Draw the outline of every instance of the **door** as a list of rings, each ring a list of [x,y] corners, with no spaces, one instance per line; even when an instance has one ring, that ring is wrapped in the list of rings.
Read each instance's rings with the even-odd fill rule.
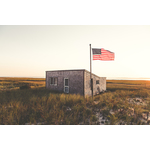
[[[68,78],[64,78],[64,91],[65,93],[69,93],[69,79]]]

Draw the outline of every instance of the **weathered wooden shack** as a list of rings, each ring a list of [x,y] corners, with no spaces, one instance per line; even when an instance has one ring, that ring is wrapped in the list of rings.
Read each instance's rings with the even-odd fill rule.
[[[90,76],[90,72],[84,69],[81,69],[77,70],[64,70],[50,71],[46,71],[46,88],[51,90],[54,91],[68,93],[75,94],[79,94],[85,96],[91,96],[91,85]],[[101,92],[106,91],[106,77],[100,77],[94,74],[92,74],[93,82],[93,95],[99,94]]]

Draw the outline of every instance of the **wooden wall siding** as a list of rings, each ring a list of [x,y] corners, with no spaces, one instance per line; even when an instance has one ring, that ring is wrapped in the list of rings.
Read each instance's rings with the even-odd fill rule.
[[[93,83],[93,95],[99,94],[100,92],[105,91],[106,91],[106,77],[99,77],[93,74],[92,73]],[[90,81],[90,72],[86,71],[85,70],[84,77],[84,82],[85,80],[84,85],[84,92],[85,96],[91,96],[91,92]],[[96,80],[99,80],[99,84],[96,84]]]
[[[100,84],[101,84],[100,89],[101,93],[103,91],[106,91],[106,77],[100,77]]]
[[[68,78],[69,80],[69,93],[74,94],[78,94],[83,95],[83,70],[75,71],[69,71],[63,70],[65,71],[47,71],[46,76],[46,84],[47,88],[51,90],[60,92],[64,92],[64,78]],[[56,77],[58,78],[58,82],[57,86],[53,85],[50,85],[50,81],[49,78],[52,77]]]
[[[53,91],[64,92],[64,78],[68,78],[69,80],[69,93],[74,94],[79,94],[85,96],[91,96],[90,78],[90,72],[86,70],[63,70],[59,71],[47,71],[46,74],[46,88],[47,88]],[[92,73],[93,83],[93,95],[100,94],[98,93],[106,90],[106,77],[100,77],[93,74]],[[50,81],[49,78],[51,77],[57,77],[58,79],[57,86],[53,85],[50,85]],[[99,84],[96,84],[96,80],[99,80]]]

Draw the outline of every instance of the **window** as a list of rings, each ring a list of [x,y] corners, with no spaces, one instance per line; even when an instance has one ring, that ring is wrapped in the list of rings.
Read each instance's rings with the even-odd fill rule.
[[[69,93],[69,79],[68,78],[64,78],[64,91],[65,93]]]
[[[99,84],[99,80],[96,80],[96,84]]]
[[[65,86],[69,86],[68,81],[68,79],[65,79]]]
[[[65,87],[64,91],[65,93],[69,93],[69,87]]]
[[[57,85],[57,79],[58,81],[57,77],[51,77],[50,80],[50,85]]]

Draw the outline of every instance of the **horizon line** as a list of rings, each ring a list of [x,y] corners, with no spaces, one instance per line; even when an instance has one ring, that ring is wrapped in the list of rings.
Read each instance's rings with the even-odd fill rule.
[[[106,77],[106,80],[150,80],[150,78],[141,78],[143,77],[139,78],[130,77],[132,78],[128,77]],[[23,77],[19,76],[0,76],[0,78],[47,78],[45,77],[30,77],[32,76],[28,77],[22,76]]]

